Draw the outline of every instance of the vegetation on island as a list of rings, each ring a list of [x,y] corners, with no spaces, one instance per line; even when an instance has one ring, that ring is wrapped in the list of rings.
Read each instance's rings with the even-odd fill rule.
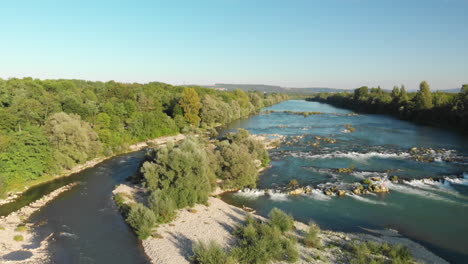
[[[18,190],[31,183],[43,181],[68,169],[100,156],[109,156],[127,151],[129,145],[162,136],[198,130],[206,130],[258,112],[261,108],[287,99],[287,95],[246,92],[240,90],[225,92],[199,87],[183,87],[154,82],[148,84],[108,82],[95,82],[79,80],[42,80],[29,78],[0,80],[0,197],[10,190]]]
[[[264,144],[251,136],[247,130],[239,129],[237,133],[231,133],[220,139],[213,140],[200,136],[189,136],[177,145],[170,143],[157,149],[151,150],[147,156],[147,161],[141,166],[141,175],[137,180],[143,184],[147,191],[147,198],[145,204],[138,203],[131,205],[126,204],[120,195],[115,197],[116,203],[126,217],[127,221],[133,228],[140,239],[145,239],[151,235],[155,226],[159,223],[168,223],[175,217],[175,210],[188,207],[192,207],[196,204],[206,204],[209,196],[219,184],[222,188],[233,189],[238,189],[246,187],[255,187],[259,174],[258,169],[269,164],[269,157]]]
[[[254,264],[283,263],[287,262],[293,263],[301,259],[312,261],[314,259],[328,263],[324,250],[328,250],[330,255],[339,252],[341,262],[357,264],[371,263],[382,264],[409,264],[415,262],[410,252],[405,246],[398,244],[379,243],[370,241],[363,242],[355,241],[350,242],[336,241],[327,241],[325,247],[321,237],[321,230],[316,224],[310,223],[306,232],[295,229],[293,218],[275,207],[270,213],[270,217],[265,221],[247,215],[244,222],[238,225],[234,233],[235,241],[231,247],[225,248],[212,240],[208,243],[196,242],[193,248],[192,264],[226,264],[237,263]]]
[[[274,209],[270,214],[270,220],[266,222],[261,221],[251,216],[247,216],[246,220],[236,228],[234,235],[236,239],[235,246],[227,251],[213,241],[208,244],[200,242],[196,243],[194,247],[194,254],[192,258],[193,263],[200,264],[214,264],[245,263],[266,264],[275,261],[296,262],[299,258],[299,252],[296,246],[297,242],[289,233],[293,227],[293,221],[292,217],[277,209]]]
[[[459,93],[448,93],[440,91],[435,92],[431,92],[429,84],[424,80],[420,85],[418,92],[408,92],[404,86],[399,87],[395,86],[391,92],[384,91],[380,87],[376,88],[370,88],[364,86],[354,90],[354,93],[345,92],[337,93],[320,93],[306,99],[310,101],[316,101],[328,103],[336,106],[351,109],[354,111],[371,113],[388,114],[395,116],[401,119],[413,121],[430,125],[447,126],[459,129],[468,134],[468,84],[463,85]]]

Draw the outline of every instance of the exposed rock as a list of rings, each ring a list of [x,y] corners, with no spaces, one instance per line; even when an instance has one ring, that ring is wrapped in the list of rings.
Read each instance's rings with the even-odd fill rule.
[[[338,190],[337,193],[339,196],[343,196],[346,195],[346,191],[344,190]]]
[[[372,184],[368,186],[368,190],[375,193],[387,193],[389,192],[389,188],[384,185],[380,184]]]
[[[301,187],[290,191],[289,192],[290,195],[299,195],[304,193],[304,188]]]

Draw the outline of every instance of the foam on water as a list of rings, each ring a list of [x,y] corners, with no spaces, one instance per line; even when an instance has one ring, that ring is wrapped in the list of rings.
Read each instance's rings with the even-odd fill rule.
[[[434,191],[443,192],[443,193],[457,197],[457,198],[468,199],[468,197],[465,196],[457,192],[452,186],[451,181],[454,179],[447,177],[445,177],[443,181],[443,182],[438,181],[434,181],[430,179],[418,179],[407,181],[403,181],[405,184],[410,185],[417,188],[426,190],[430,191]]]
[[[300,158],[315,159],[321,159],[342,158],[346,158],[356,160],[366,160],[372,158],[404,159],[410,157],[410,154],[405,152],[398,153],[394,153],[376,152],[371,152],[366,153],[352,152],[336,152],[325,154],[313,154],[302,152],[291,152],[291,156]]]
[[[287,201],[288,199],[288,194],[284,193],[274,192],[269,192],[268,195],[269,196],[271,200],[278,201]]]
[[[464,178],[466,177],[462,178],[457,178],[453,179],[449,178],[446,178],[446,181],[450,182],[450,184],[467,185],[468,187],[468,178]]]
[[[366,198],[362,196],[351,194],[346,194],[346,195],[355,199],[359,201],[360,201],[372,204],[383,205],[388,205],[387,203],[379,201],[371,200],[373,199]]]
[[[332,199],[332,198],[324,194],[321,190],[317,189],[313,189],[310,195],[304,195],[307,197],[315,200],[324,201],[328,201]]]
[[[65,232],[61,232],[60,231],[59,236],[70,238],[72,239],[76,239],[79,237],[76,235],[71,233]]]
[[[395,184],[389,181],[387,184],[388,188],[395,191],[412,195],[415,195],[434,200],[447,202],[452,203],[457,203],[456,201],[446,198],[433,192],[432,190],[430,191],[425,190],[413,187],[411,185],[401,184]]]
[[[264,190],[254,189],[250,189],[246,188],[248,189],[243,189],[236,192],[236,196],[237,195],[244,197],[253,199],[258,197],[266,195]]]
[[[382,172],[378,172],[360,171],[355,171],[351,173],[351,175],[357,178],[361,179],[365,179],[371,177],[379,177],[384,178],[388,177],[388,173]]]

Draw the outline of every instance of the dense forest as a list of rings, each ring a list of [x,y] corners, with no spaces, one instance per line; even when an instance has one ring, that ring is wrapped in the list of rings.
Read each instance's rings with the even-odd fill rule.
[[[404,120],[408,120],[430,125],[445,126],[458,129],[468,134],[468,84],[463,85],[459,93],[431,92],[429,85],[425,80],[420,85],[418,92],[408,93],[404,86],[399,87],[395,86],[391,92],[386,92],[380,88],[369,88],[365,86],[354,90],[354,93],[321,93],[306,99],[308,100],[328,103],[340,107],[348,108],[358,112],[385,114],[390,114]]]
[[[109,82],[95,82],[79,80],[41,80],[30,78],[0,80],[0,196],[23,185],[53,176],[84,162],[100,156],[109,156],[127,151],[129,145],[161,136],[200,130],[205,131],[209,129],[258,112],[261,108],[285,100],[288,96],[277,94],[249,93],[239,90],[224,92],[202,87],[184,87],[155,82],[146,84]]]

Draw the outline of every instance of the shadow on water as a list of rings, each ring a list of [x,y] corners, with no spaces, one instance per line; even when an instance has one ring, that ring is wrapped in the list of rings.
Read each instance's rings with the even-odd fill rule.
[[[122,183],[130,176],[137,172],[144,159],[145,151],[139,151],[115,157],[105,161],[93,167],[68,177],[62,178],[49,183],[36,186],[26,192],[14,202],[0,207],[0,213],[4,215],[36,200],[56,189],[67,184],[79,181],[79,185],[60,195],[31,216],[28,221],[36,226],[33,231],[36,235],[34,240],[36,244],[53,234],[49,241],[49,253],[52,263],[149,263],[141,244],[118,211],[112,199],[112,191],[116,185]],[[12,252],[7,258],[29,258],[21,252]]]

